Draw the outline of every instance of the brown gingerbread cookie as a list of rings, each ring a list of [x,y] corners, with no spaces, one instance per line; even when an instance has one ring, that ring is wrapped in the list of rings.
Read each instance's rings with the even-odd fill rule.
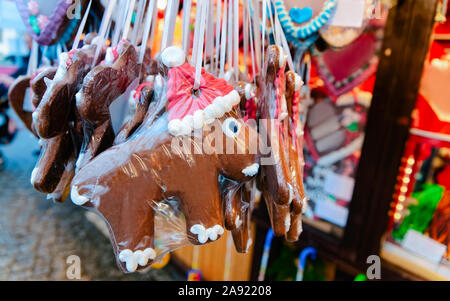
[[[110,148],[99,155],[80,170],[74,178],[71,194],[73,202],[95,210],[108,221],[117,261],[124,271],[130,272],[147,267],[156,256],[154,248],[154,202],[172,198],[177,200],[186,220],[186,229],[189,240],[195,244],[201,244],[218,239],[223,233],[223,212],[219,189],[218,177],[221,175],[243,184],[258,173],[258,154],[250,154],[248,140],[254,130],[241,121],[232,108],[239,103],[239,97],[235,90],[224,81],[206,73],[202,74],[202,83],[195,96],[188,94],[188,98],[184,98],[180,93],[193,84],[195,69],[188,64],[184,64],[185,59],[181,49],[173,52],[179,57],[165,57],[163,50],[162,61],[167,68],[166,92],[161,95],[168,99],[168,110],[140,135]],[[195,129],[203,129],[202,136],[209,145],[208,152],[194,153],[186,153],[188,146],[198,145],[191,132]],[[241,150],[240,155],[223,153],[215,143],[232,146]],[[189,102],[194,110],[183,108],[184,100]],[[217,137],[214,144],[210,140],[213,134]]]
[[[65,53],[61,53],[58,69],[52,81],[47,81],[48,86],[39,105],[33,113],[33,121],[37,132],[40,137],[46,139],[58,136],[66,131],[68,123],[73,107],[73,103],[76,92],[78,91],[85,76],[91,68],[93,62],[96,46],[94,45],[88,45],[88,46]]]
[[[291,175],[289,167],[289,125],[287,107],[285,96],[285,70],[286,60],[282,49],[277,46],[273,45],[268,47],[267,52],[267,59],[265,63],[265,76],[259,86],[260,88],[258,97],[261,101],[260,114],[260,134],[265,136],[270,152],[271,156],[267,164],[262,164],[261,171],[259,176],[260,186],[270,214],[273,231],[276,236],[282,236],[286,234],[290,227],[290,206],[295,194],[292,184]]]
[[[65,170],[69,160],[73,155],[73,145],[71,136],[69,132],[68,132],[53,138],[42,140],[43,146],[42,145],[41,155],[31,175],[31,183],[34,187],[37,190],[44,193],[52,193],[56,188]]]
[[[10,106],[18,116],[23,123],[30,132],[34,133],[32,125],[33,122],[32,117],[32,112],[26,111],[23,108],[27,89],[30,88],[30,84],[31,76],[19,76],[13,83],[9,89],[8,94],[8,98]]]
[[[141,125],[147,115],[150,103],[153,99],[154,90],[153,89],[153,84],[153,82],[145,83],[141,90],[136,91],[132,97],[134,101],[136,95],[137,101],[136,106],[136,110],[132,118],[125,123],[119,131],[115,137],[114,144],[120,144],[131,136]]]
[[[104,63],[97,66],[88,73],[84,80],[80,90],[76,95],[76,106],[79,114],[84,123],[85,144],[77,161],[77,169],[81,168],[94,157],[113,144],[114,138],[114,133],[111,122],[109,107],[116,98],[125,92],[128,87],[139,75],[139,66],[137,63],[137,53],[135,47],[127,41],[122,41],[114,49],[106,51],[111,55],[107,55]]]
[[[299,75],[292,71],[286,72],[286,93],[285,93],[289,118],[289,132],[290,136],[289,151],[289,168],[291,173],[292,187],[295,192],[292,202],[290,217],[291,224],[286,236],[287,241],[297,241],[302,231],[302,214],[305,209],[307,200],[303,185],[303,167],[304,163],[303,158],[303,134],[302,125],[299,117],[300,89],[303,83]]]

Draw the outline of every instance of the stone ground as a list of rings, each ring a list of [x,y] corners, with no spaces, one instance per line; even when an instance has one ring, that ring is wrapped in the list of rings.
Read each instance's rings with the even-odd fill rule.
[[[66,280],[66,270],[68,266],[66,260],[69,255],[77,255],[81,260],[81,280],[182,280],[186,277],[181,274],[170,264],[161,270],[151,270],[145,273],[124,274],[117,268],[110,241],[90,222],[86,218],[84,209],[75,206],[69,200],[62,204],[54,204],[46,199],[45,195],[41,194],[33,189],[29,181],[30,175],[37,157],[33,154],[38,148],[37,142],[28,131],[21,130],[11,145],[0,145],[0,149],[5,159],[5,164],[0,170],[0,280]]]

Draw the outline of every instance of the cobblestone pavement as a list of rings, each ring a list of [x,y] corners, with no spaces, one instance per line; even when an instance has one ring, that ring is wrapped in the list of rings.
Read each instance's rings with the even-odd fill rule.
[[[7,146],[0,146],[0,150],[4,155],[6,162],[0,172],[0,280],[66,280],[66,270],[68,266],[66,260],[69,255],[78,255],[81,260],[81,280],[181,280],[185,278],[170,264],[162,270],[154,270],[141,274],[124,274],[117,268],[109,239],[102,234],[93,224],[86,219],[84,209],[74,206],[69,200],[62,204],[54,204],[46,200],[46,196],[34,191],[28,179],[37,157],[32,154],[38,149],[37,143],[27,131],[21,131],[12,144]]]

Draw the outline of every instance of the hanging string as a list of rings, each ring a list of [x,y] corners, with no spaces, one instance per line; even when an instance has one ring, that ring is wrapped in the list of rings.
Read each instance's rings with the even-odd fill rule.
[[[84,30],[88,15],[89,15],[90,10],[92,2],[92,0],[90,0],[87,8],[85,12],[82,20],[80,24],[71,49],[73,50],[78,48],[79,43],[81,38],[81,36]]]
[[[239,79],[239,26],[239,0],[234,0],[234,15],[233,22],[234,30],[233,41],[234,51],[233,56],[234,76],[236,81],[240,80]]]
[[[248,32],[249,28],[248,23],[247,2],[249,0],[243,0],[243,45],[244,65],[244,74],[246,78],[247,82],[249,80],[248,73],[248,66],[247,62],[248,54]]]
[[[250,31],[250,37],[249,35],[250,41],[251,59],[252,61],[253,81],[256,86],[256,72],[255,67],[256,69],[254,48],[253,37],[253,32],[252,30],[248,30]],[[250,18],[250,3],[251,2],[247,1],[247,7],[248,17],[249,27],[251,27],[251,19],[253,18]]]
[[[216,14],[216,42],[215,40],[216,53],[215,58],[216,56],[215,63],[215,70],[216,76],[218,71],[219,57],[219,52],[220,32],[221,17],[222,11],[222,1],[220,0],[221,1],[217,1]]]
[[[227,4],[228,0],[224,0],[223,14],[222,21],[222,30],[221,39],[220,60],[220,70],[219,77],[223,78],[224,76],[225,61],[225,57],[227,33]]]
[[[131,25],[133,12],[134,12],[135,2],[137,0],[130,0],[130,3],[128,9],[127,17],[125,21],[125,26],[122,37],[124,39],[128,39],[128,36]]]
[[[152,22],[154,11],[156,7],[156,0],[150,0],[147,10],[147,15],[146,15],[144,28],[143,37],[140,50],[139,57],[139,63],[142,64],[145,56],[145,54],[147,47],[148,40],[150,32],[150,29]]]
[[[190,41],[190,22],[191,4],[191,0],[184,0],[183,3],[183,32],[182,41],[183,49],[186,55],[190,54],[189,53]]]
[[[200,17],[201,23],[200,21],[199,37],[198,44],[199,42],[198,49],[197,60],[195,68],[196,70],[195,75],[195,79],[193,88],[194,90],[198,89],[200,85],[201,75],[201,68],[203,52],[204,39],[205,35],[206,17],[207,7],[209,3],[208,1],[202,1],[201,6],[201,19]]]
[[[142,32],[141,32],[143,27],[141,26],[143,19],[145,8],[146,0],[139,0],[137,14],[134,23],[133,31],[130,40],[132,44],[137,44],[139,36]]]
[[[97,46],[93,62],[92,63],[92,69],[97,61],[104,43],[106,34],[108,29],[113,9],[116,3],[116,0],[111,0],[108,4],[108,6],[101,23],[99,33],[99,39],[96,45],[98,45]]]
[[[129,4],[127,0],[120,0],[119,5],[119,12],[118,10],[119,17],[115,24],[114,33],[111,44],[112,48],[113,47],[118,43],[120,35],[122,31],[127,13],[128,11],[128,4]]]

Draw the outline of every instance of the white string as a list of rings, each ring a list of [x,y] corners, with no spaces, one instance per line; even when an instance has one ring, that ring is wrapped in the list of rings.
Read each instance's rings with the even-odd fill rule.
[[[137,0],[130,0],[130,4],[128,8],[128,10],[127,17],[125,22],[125,26],[122,37],[124,39],[128,39],[128,36],[131,24],[133,12],[134,12],[135,2]]]
[[[233,23],[234,27],[233,46],[234,46],[233,61],[235,80],[238,81],[239,79],[239,27],[239,0],[234,0],[234,14]]]
[[[145,54],[147,47],[148,37],[149,39],[150,27],[152,22],[153,14],[153,10],[155,9],[156,5],[156,0],[150,0],[149,5],[148,3],[147,13],[145,21],[143,37],[139,56],[139,63],[142,64],[144,59]]]
[[[161,51],[172,44],[173,36],[173,30],[175,25],[176,19],[176,12],[174,15],[174,11],[179,7],[177,7],[178,1],[174,0],[168,0],[168,3],[166,7],[165,18],[164,23],[163,34],[161,42]]]
[[[220,70],[219,77],[223,78],[224,77],[225,57],[226,44],[227,36],[226,38],[227,32],[227,4],[228,0],[224,0],[223,14],[222,23],[221,45],[220,54]]]
[[[198,53],[197,57],[195,79],[193,88],[198,89],[200,85],[201,75],[201,69],[203,50],[204,41],[205,33],[206,19],[207,7],[209,3],[208,1],[199,1],[197,5],[201,4],[201,15],[200,34],[198,43],[199,43],[198,49]]]
[[[232,58],[233,52],[233,26],[232,28],[233,22],[232,16],[233,10],[233,0],[229,0],[228,3],[228,27],[228,31],[227,54],[227,71],[232,69],[232,64],[233,56]]]
[[[114,6],[115,6],[116,0],[111,0],[108,4],[107,10],[106,10],[104,15],[103,16],[99,32],[99,39],[96,44],[97,46],[93,62],[92,63],[92,68],[94,67],[104,43],[105,39],[105,35],[109,26],[109,21],[111,17]]]
[[[72,46],[72,50],[77,49],[81,38],[81,36],[84,30],[88,15],[89,15],[90,10],[92,2],[92,0],[90,0],[87,8],[85,12],[82,20],[80,24]]]
[[[260,13],[259,6],[259,0],[252,0],[252,6],[254,9],[253,14],[254,18],[251,19],[253,27],[255,47],[254,46],[255,52],[255,58],[257,66],[258,72],[261,72],[262,69],[261,66],[264,62],[264,60],[262,60],[262,49],[263,47],[261,43],[261,31],[259,13]],[[249,6],[249,11],[251,11],[250,8]]]
[[[215,45],[216,49],[216,53],[215,58],[216,56],[215,65],[215,72],[217,76],[219,58],[219,52],[220,32],[220,25],[221,21],[222,7],[221,8],[222,1],[220,0],[221,1],[217,1],[216,14],[216,41]]]
[[[243,45],[244,65],[244,74],[246,78],[246,81],[248,81],[248,69],[247,65],[248,49],[248,29],[249,31],[248,22],[248,18],[249,18],[247,10],[247,1],[249,0],[243,0]]]
[[[201,8],[199,1],[196,6],[196,14],[194,32],[194,38],[192,50],[192,60],[191,58],[192,64],[194,64],[195,66],[197,59],[197,53],[198,53],[197,49],[199,45],[198,41],[199,39],[199,33],[200,23],[201,11],[200,6]]]
[[[111,46],[113,47],[117,44],[119,40],[120,34],[124,26],[125,17],[126,17],[128,9],[128,4],[129,4],[127,0],[120,0],[119,5],[119,17],[117,21],[116,19],[116,23],[114,29],[114,34],[112,39]]]
[[[264,65],[265,59],[265,41],[266,21],[267,17],[266,16],[267,9],[266,11],[267,4],[267,0],[263,0],[262,15],[263,20],[262,37],[262,61]],[[264,76],[264,70],[261,71],[262,75]]]
[[[158,17],[157,19],[158,14],[157,3],[155,3],[155,7],[153,11],[152,22],[151,28],[150,41],[150,47],[153,47],[154,36],[155,30],[156,32],[157,22]]]
[[[28,76],[32,76],[35,72],[37,68],[38,62],[38,51],[39,47],[38,43],[34,40],[32,42],[32,46],[31,48],[29,61],[27,69],[27,74]]]
[[[188,55],[189,51],[190,43],[190,22],[191,4],[191,0],[184,0],[183,3],[183,32],[182,41],[183,49],[186,55]]]
[[[206,34],[205,51],[205,61],[208,57],[210,60],[209,67],[210,65],[210,70],[211,72],[214,65],[214,54],[213,56],[214,50],[214,4],[213,0],[209,0],[207,18],[207,24],[206,28],[207,30]]]
[[[146,0],[139,0],[138,6],[137,15],[135,19],[133,30],[131,38],[131,43],[136,45],[138,40],[139,35],[141,32],[143,27],[141,26],[143,19],[145,8]]]

